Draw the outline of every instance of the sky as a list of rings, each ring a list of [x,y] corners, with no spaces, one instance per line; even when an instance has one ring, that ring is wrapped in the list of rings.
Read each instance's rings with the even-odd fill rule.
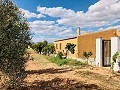
[[[14,0],[14,2],[20,9],[26,18],[29,24],[31,33],[32,33],[32,41],[35,42],[40,42],[46,40],[50,42],[54,42],[55,40],[72,37],[77,36],[77,28],[80,27],[82,33],[88,32],[91,33],[103,30],[106,30],[114,28],[119,30],[120,28],[120,0]]]

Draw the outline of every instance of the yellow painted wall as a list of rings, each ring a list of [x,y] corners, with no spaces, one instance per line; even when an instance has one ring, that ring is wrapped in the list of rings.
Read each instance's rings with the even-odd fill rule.
[[[77,37],[76,38],[70,39],[59,41],[55,41],[54,44],[56,52],[57,53],[59,52],[57,51],[62,52],[63,52],[63,49],[64,51],[67,43],[72,43],[77,45]],[[75,48],[75,53],[73,54],[72,55],[69,51],[69,57],[76,58],[77,56],[77,46]],[[60,47],[60,43],[61,45],[61,50]],[[56,46],[57,43],[57,48]]]
[[[117,31],[117,35],[120,36],[120,31]]]
[[[113,30],[109,30],[97,32],[85,35],[78,36],[78,58],[82,57],[81,58],[83,57],[83,52],[87,52],[92,51],[93,52],[93,56],[92,54],[91,58],[95,58],[96,54],[96,39],[101,37],[106,40],[110,40],[111,37],[116,36],[116,31],[114,28]]]
[[[120,33],[117,32],[116,29],[111,29],[113,30],[109,30],[97,32],[89,34],[80,35],[77,37],[72,39],[70,38],[71,39],[67,38],[69,39],[58,40],[54,42],[55,50],[57,54],[59,50],[61,53],[64,49],[65,51],[66,44],[68,43],[72,43],[76,44],[75,51],[74,55],[73,53],[72,55],[69,51],[69,56],[75,58],[83,58],[84,56],[83,57],[83,52],[87,52],[92,51],[93,55],[89,58],[95,58],[96,54],[96,39],[101,37],[106,40],[110,40],[111,37],[119,35],[120,37]],[[60,44],[62,45],[60,50]],[[56,46],[57,43],[57,48]]]

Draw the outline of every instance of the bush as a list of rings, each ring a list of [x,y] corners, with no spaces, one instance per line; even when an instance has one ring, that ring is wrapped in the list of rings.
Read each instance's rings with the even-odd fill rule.
[[[70,60],[69,65],[78,66],[85,66],[86,64],[82,62],[75,60]]]
[[[58,52],[57,57],[57,58],[62,59],[63,53],[62,52]]]
[[[55,63],[60,66],[65,65],[79,66],[85,66],[86,64],[82,62],[72,59],[61,59],[57,57],[47,57],[47,60],[48,58],[51,62]]]
[[[13,89],[11,90],[15,90],[15,88],[17,88],[21,85],[23,81],[26,76],[25,69],[26,58],[24,56],[26,52],[26,48],[27,48],[30,42],[30,32],[28,24],[23,16],[19,10],[11,1],[12,0],[0,0],[0,70],[7,78],[8,76],[8,81],[6,81],[6,85],[4,85]]]
[[[119,54],[117,51],[112,57],[113,62],[116,62],[116,60]]]
[[[87,63],[88,65],[88,61],[89,57],[93,55],[94,54],[90,51],[88,52],[83,52],[83,56],[87,59]]]

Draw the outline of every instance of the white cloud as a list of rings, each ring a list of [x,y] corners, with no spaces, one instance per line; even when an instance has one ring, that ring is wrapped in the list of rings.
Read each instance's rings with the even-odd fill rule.
[[[72,30],[73,29],[66,29],[68,30],[61,31],[57,33],[56,34],[56,35],[64,37],[71,37],[76,36]]]
[[[26,14],[24,15],[28,18],[36,17],[37,18],[46,17],[43,15],[47,15],[50,16],[54,18],[55,17],[59,17],[59,19],[55,21],[49,21],[43,20],[45,21],[37,20],[30,22],[31,31],[35,33],[36,34],[44,35],[44,37],[40,37],[38,38],[34,37],[33,39],[35,42],[40,41],[46,40],[50,41],[54,41],[55,39],[60,37],[61,39],[64,38],[76,36],[73,31],[73,28],[79,27],[84,28],[90,27],[86,31],[82,30],[81,33],[88,32],[93,32],[92,28],[97,27],[101,28],[98,30],[109,29],[115,28],[120,29],[120,25],[114,26],[111,25],[118,23],[119,21],[120,23],[120,0],[99,0],[98,2],[93,5],[92,5],[89,7],[87,12],[79,11],[75,12],[74,10],[68,9],[61,7],[56,7],[50,8],[38,6],[37,9],[37,10],[39,13],[40,14],[33,13],[27,10],[21,10]],[[48,38],[45,36],[54,36],[57,38]],[[107,27],[109,28],[102,28],[103,26]]]
[[[57,39],[56,38],[52,38],[40,37],[33,37],[32,40],[33,41],[36,43],[37,42],[41,42],[45,40],[49,41],[50,42],[55,42],[53,41]]]
[[[59,26],[57,23],[56,25],[54,21],[47,21],[35,20],[37,21],[29,22],[32,33],[33,31],[35,34],[50,35],[54,35],[58,36],[56,35],[63,37],[67,37],[74,36],[73,32],[74,33],[72,30],[74,28],[65,26]]]
[[[36,18],[40,18],[45,17],[43,14],[39,14],[33,13],[28,10],[27,10],[20,8],[20,12],[21,10],[22,12],[26,18],[34,18],[32,17]]]
[[[67,9],[60,7],[49,8],[43,7],[37,7],[37,11],[42,13],[45,14],[49,15],[53,17],[57,17],[68,18],[67,14],[68,16],[69,14],[69,18],[71,16],[72,18],[75,13],[73,10],[69,9]]]
[[[117,26],[112,26],[105,28],[100,28],[99,31],[103,30],[107,30],[114,29],[120,30],[120,25],[115,25]]]
[[[35,20],[37,21],[29,22],[30,24],[31,31],[37,34],[37,33],[42,34],[50,34],[50,31],[51,33],[53,29],[56,28],[56,25],[53,25],[56,23],[53,21],[45,21]]]
[[[45,8],[47,7],[37,7],[37,11],[43,14],[46,14],[53,17],[60,17],[60,19],[56,21],[60,24],[76,27],[80,26],[81,27],[98,27],[108,25],[110,25],[116,22],[113,22],[119,19],[120,19],[120,1],[118,0],[101,0],[99,1],[93,5],[92,5],[89,7],[87,12],[85,13],[82,11],[78,11],[76,12],[70,9],[68,9],[61,7]]]

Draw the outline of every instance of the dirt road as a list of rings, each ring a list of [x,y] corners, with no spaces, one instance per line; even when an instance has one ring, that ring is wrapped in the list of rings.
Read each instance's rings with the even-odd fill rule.
[[[111,71],[101,68],[90,67],[80,68],[73,68],[66,66],[62,66],[62,67],[55,65],[57,64],[52,63],[45,58],[43,58],[45,57],[36,53],[35,54],[33,50],[28,50],[28,51],[30,54],[34,59],[35,60],[30,60],[26,65],[26,71],[28,74],[27,78],[23,81],[25,81],[25,84],[24,89],[29,90],[120,90],[120,76],[118,75],[114,75],[109,72]]]

